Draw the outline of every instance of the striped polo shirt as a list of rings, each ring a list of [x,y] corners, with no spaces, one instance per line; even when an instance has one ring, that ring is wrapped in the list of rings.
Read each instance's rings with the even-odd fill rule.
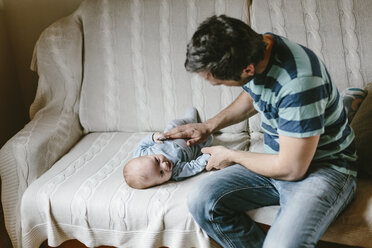
[[[243,86],[244,90],[249,93],[253,100],[255,109],[261,114],[262,122],[262,128],[264,132],[264,144],[265,152],[274,154],[279,152],[279,134],[286,136],[301,138],[320,135],[320,139],[311,166],[330,166],[343,173],[357,176],[356,162],[356,153],[354,143],[354,133],[348,123],[348,119],[339,93],[322,61],[310,49],[279,36],[270,33],[274,39],[274,43],[268,65],[263,73],[255,75],[253,79]]]

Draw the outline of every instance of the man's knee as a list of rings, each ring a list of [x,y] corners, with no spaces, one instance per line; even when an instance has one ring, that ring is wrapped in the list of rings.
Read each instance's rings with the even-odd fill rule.
[[[206,180],[209,178],[204,178],[202,181],[197,184],[189,194],[187,200],[187,204],[189,211],[197,222],[202,219],[205,219],[210,211],[213,204],[212,194],[211,193],[209,185],[208,187],[208,183]]]
[[[194,218],[196,219],[199,214],[198,212],[201,210],[199,206],[201,205],[202,208],[202,205],[200,204],[199,197],[195,195],[197,195],[197,194],[194,189],[188,196],[187,200],[187,204],[189,211]],[[200,200],[202,200],[201,198]]]
[[[267,236],[264,242],[263,248],[295,248],[299,247],[308,248],[313,248],[316,246],[316,242],[307,242],[303,240],[302,241],[300,237],[293,236],[285,234],[284,235],[276,236],[276,238],[274,234],[274,237],[269,235]]]

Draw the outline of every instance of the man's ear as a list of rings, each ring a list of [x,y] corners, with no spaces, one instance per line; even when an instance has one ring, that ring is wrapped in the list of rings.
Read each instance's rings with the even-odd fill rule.
[[[252,64],[250,64],[245,68],[243,69],[242,74],[242,78],[249,77],[250,77],[254,76],[255,72],[255,68],[254,64],[250,63]]]

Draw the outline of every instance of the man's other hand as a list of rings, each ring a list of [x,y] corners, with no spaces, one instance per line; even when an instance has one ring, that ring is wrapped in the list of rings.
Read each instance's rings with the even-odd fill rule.
[[[200,150],[204,153],[212,155],[211,156],[208,161],[206,168],[207,172],[208,171],[214,168],[215,169],[222,169],[234,164],[233,162],[228,159],[228,155],[231,150],[223,146],[213,146],[211,147],[205,147]]]
[[[201,143],[207,140],[211,133],[208,127],[205,123],[190,123],[192,124],[188,124],[180,126],[179,126],[169,131],[164,134],[166,139],[187,139],[186,144],[189,146],[196,144]]]

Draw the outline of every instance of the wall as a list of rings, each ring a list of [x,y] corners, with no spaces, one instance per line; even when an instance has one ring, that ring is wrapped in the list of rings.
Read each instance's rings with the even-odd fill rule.
[[[0,147],[24,125],[26,119],[26,115],[24,111],[24,104],[19,85],[18,78],[16,74],[16,69],[10,47],[10,44],[5,23],[4,14],[4,5],[2,0],[0,0]]]
[[[0,147],[29,121],[28,112],[30,106],[34,98],[36,90],[38,77],[37,74],[29,69],[34,46],[41,32],[52,23],[62,17],[71,14],[83,0],[0,0],[0,117]]]

